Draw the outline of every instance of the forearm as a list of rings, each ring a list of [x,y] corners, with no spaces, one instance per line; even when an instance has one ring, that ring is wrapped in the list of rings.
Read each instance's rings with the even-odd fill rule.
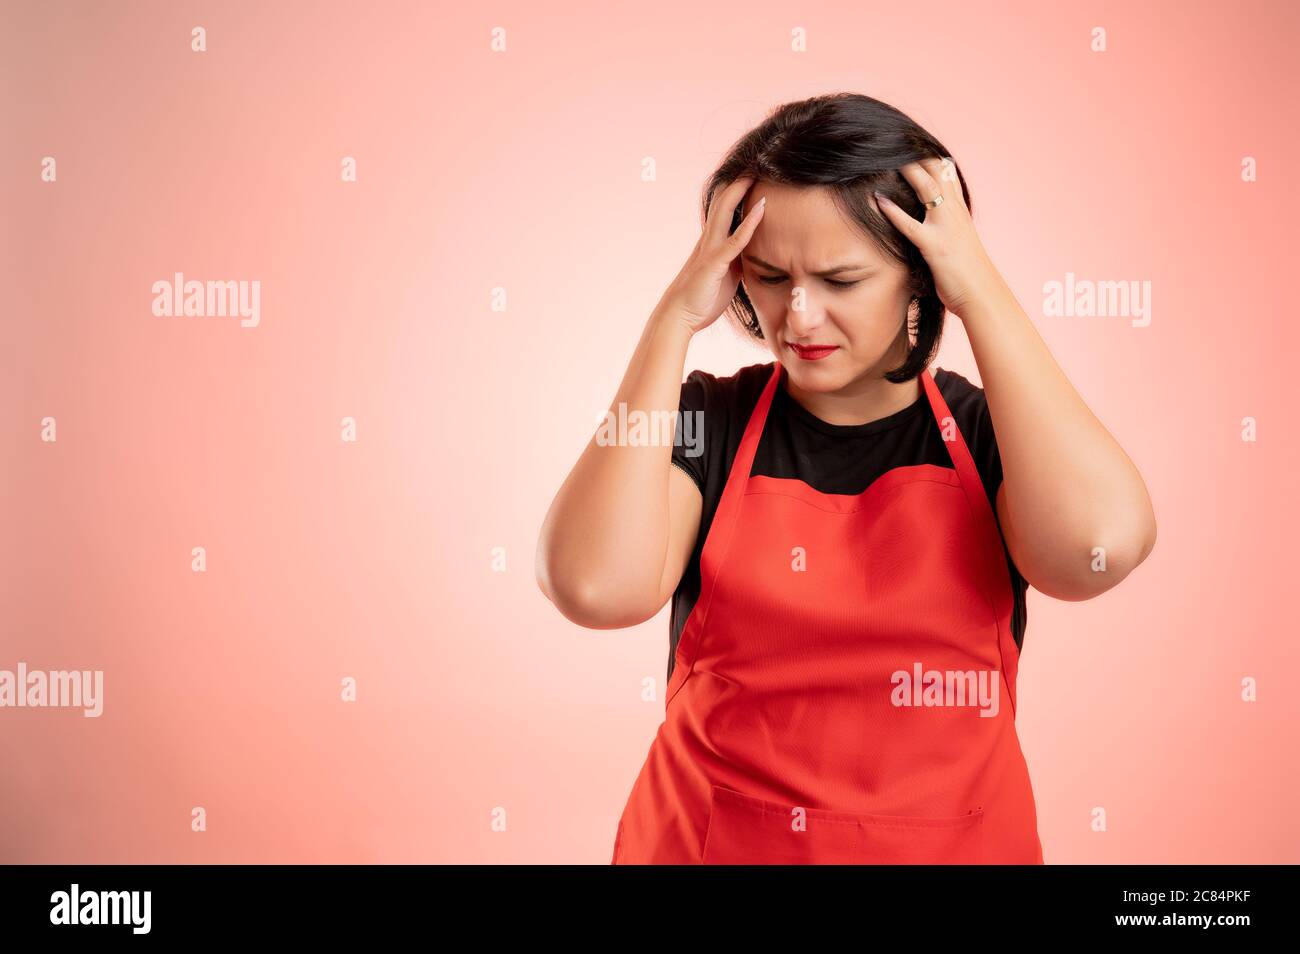
[[[544,592],[567,615],[585,625],[631,625],[643,618],[658,597],[669,538],[669,469],[671,465],[672,415],[678,411],[685,359],[692,332],[672,312],[659,308],[649,318],[610,408],[612,428],[597,429],[556,496],[543,525],[537,553],[537,578]],[[646,430],[618,434],[618,421],[634,422],[643,413]],[[638,440],[620,440],[624,436],[636,436]]]
[[[1136,467],[1074,389],[1009,287],[999,281],[961,314],[979,370],[1001,455],[1008,521],[1014,527],[1026,578],[1043,580],[1042,589],[1084,595],[1109,588],[1145,558],[1155,540],[1155,520],[1148,492]],[[1107,573],[1096,573],[1098,546],[1104,551]]]

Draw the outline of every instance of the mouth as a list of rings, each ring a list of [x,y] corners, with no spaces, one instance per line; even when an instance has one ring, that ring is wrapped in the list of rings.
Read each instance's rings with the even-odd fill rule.
[[[825,345],[815,345],[807,346],[794,344],[787,342],[786,345],[802,359],[807,360],[818,360],[828,356],[837,350],[839,346]]]

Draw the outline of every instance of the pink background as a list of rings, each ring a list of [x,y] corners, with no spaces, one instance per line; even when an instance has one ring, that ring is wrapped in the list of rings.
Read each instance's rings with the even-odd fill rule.
[[[1156,505],[1160,537],[1152,557],[1118,588],[1089,603],[1060,603],[1030,591],[1018,717],[1048,863],[1299,862],[1297,632],[1293,610],[1297,454],[1290,409],[1297,336],[1294,312],[1297,7],[1288,3],[830,4],[493,5],[103,2],[4,4],[0,27],[0,275],[7,298],[0,341],[0,668],[104,669],[106,707],[98,720],[67,709],[0,709],[0,862],[608,862],[617,820],[662,714],[669,616],[623,631],[586,631],[563,620],[534,583],[533,553],[545,509],[611,400],[647,315],[698,237],[698,190],[727,145],[778,103],[843,88],[890,101],[936,133],[964,168],[984,242],[1075,386],[1141,469]],[[152,317],[152,283],[180,271],[193,278],[261,281],[261,320]],[[1152,283],[1153,320],[1043,317],[1042,285],[1066,276]],[[724,374],[770,357],[720,321],[694,342],[686,365]],[[952,318],[938,364],[979,380],[960,322]],[[357,158],[358,182],[340,181],[341,157]],[[42,417],[57,418],[57,444],[39,440]],[[40,181],[41,157],[57,158],[57,183]],[[358,702],[339,701],[343,677],[358,679]],[[208,572],[190,571],[193,546],[207,547]],[[207,53],[189,49],[194,25],[207,27]],[[1242,417],[1258,419],[1258,442],[1240,440]],[[790,52],[792,28],[807,29],[808,52]],[[343,416],[357,419],[357,443],[339,439]],[[192,807],[207,809],[208,831],[190,831]],[[1258,160],[1259,182],[1241,181],[1244,156]],[[1095,26],[1107,29],[1108,52],[1089,51]],[[1244,676],[1258,680],[1258,702],[1240,700]],[[1095,806],[1107,810],[1108,831],[1089,829]],[[507,52],[490,51],[495,26],[506,28]],[[655,158],[657,181],[640,181],[644,156]],[[491,310],[493,288],[507,289],[507,311]],[[643,678],[659,682],[656,701],[641,701]],[[505,548],[506,572],[492,571],[492,547]]]

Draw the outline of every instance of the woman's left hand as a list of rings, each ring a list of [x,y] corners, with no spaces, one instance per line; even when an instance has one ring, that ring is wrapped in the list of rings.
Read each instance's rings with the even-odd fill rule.
[[[903,166],[900,171],[923,203],[942,195],[944,200],[938,207],[925,210],[925,222],[920,222],[879,193],[874,193],[879,210],[920,250],[933,274],[937,294],[950,312],[963,317],[972,304],[1006,284],[983,247],[964,199],[952,159],[929,158]]]

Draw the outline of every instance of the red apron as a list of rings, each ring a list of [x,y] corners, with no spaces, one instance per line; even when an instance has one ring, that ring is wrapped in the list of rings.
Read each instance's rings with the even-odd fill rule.
[[[956,470],[928,464],[893,468],[858,495],[821,494],[802,481],[750,475],[754,457],[783,368],[777,361],[748,423],[701,554],[701,591],[679,639],[662,722],[617,827],[613,864],[684,864],[1043,863],[1031,783],[1014,727],[1017,648],[1010,630],[1013,594],[996,518],[971,455],[928,369],[920,378]]]

